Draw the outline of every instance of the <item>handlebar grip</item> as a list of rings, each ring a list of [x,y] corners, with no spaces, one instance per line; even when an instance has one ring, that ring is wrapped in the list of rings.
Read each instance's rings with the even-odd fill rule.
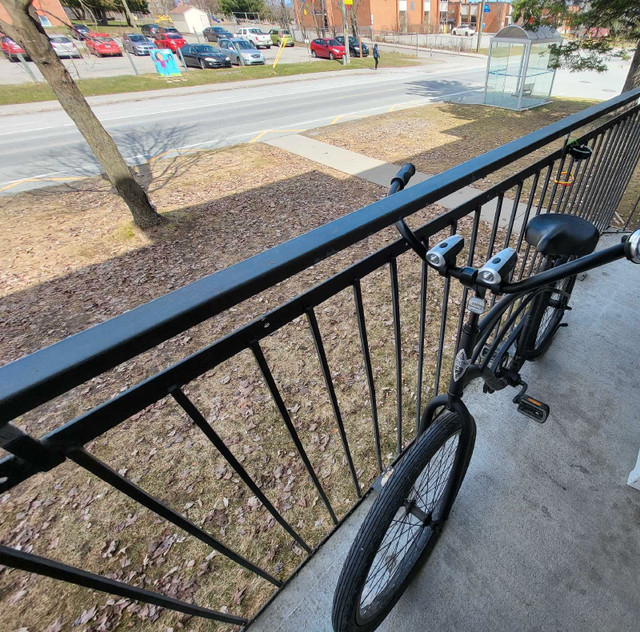
[[[415,166],[411,163],[407,163],[400,169],[396,175],[391,181],[391,185],[397,182],[400,189],[404,188],[404,187],[410,180],[416,172]]]

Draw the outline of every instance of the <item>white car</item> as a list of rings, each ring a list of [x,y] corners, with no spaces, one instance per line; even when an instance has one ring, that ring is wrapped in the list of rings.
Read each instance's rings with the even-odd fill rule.
[[[269,34],[262,32],[260,28],[252,27],[242,27],[237,33],[237,37],[248,41],[255,46],[256,50],[261,47],[270,48],[273,43]]]
[[[473,27],[468,24],[460,24],[452,29],[452,35],[470,36],[474,35],[476,31]]]
[[[81,58],[82,56],[79,50],[69,37],[64,36],[53,35],[49,37],[51,45],[58,57],[70,57]]]

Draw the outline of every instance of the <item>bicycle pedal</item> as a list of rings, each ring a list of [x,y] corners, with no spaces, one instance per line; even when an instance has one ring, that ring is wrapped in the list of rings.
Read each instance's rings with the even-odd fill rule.
[[[532,419],[541,424],[545,422],[549,414],[550,410],[548,405],[527,395],[523,395],[518,402],[518,412]]]

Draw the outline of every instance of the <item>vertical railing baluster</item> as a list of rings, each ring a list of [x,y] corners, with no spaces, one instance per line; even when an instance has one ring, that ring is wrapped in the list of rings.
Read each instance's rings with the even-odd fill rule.
[[[357,497],[361,498],[361,491],[348,442],[343,420],[329,367],[325,349],[322,340],[316,316],[314,310],[311,308],[306,311],[311,331],[326,387],[328,391],[334,415],[337,425],[346,457]]]
[[[561,175],[565,168],[564,168],[566,160],[567,153],[566,152],[570,134],[567,134],[565,137],[561,155],[559,159],[558,168],[554,181],[550,196],[549,201],[547,205],[547,212],[552,213],[553,211],[553,205],[555,198],[556,192],[559,185],[558,184],[562,177]]]
[[[334,524],[338,524],[338,519],[310,461],[291,419],[260,345],[257,342],[250,346],[265,381],[282,419],[285,424],[308,473],[326,508]]]
[[[582,185],[582,180],[571,204],[570,213],[579,216],[584,216],[580,211],[581,204],[588,192],[591,182],[591,176],[595,166],[600,156],[605,137],[609,130],[606,130],[605,132],[598,134],[594,141],[592,149],[592,153],[589,159],[587,167],[583,178],[584,184],[584,188]]]
[[[523,186],[523,182],[519,182],[517,186],[515,198],[513,202],[512,210],[505,237],[503,245],[503,249],[508,247],[518,210],[521,195]]]
[[[640,111],[637,111],[634,115],[630,116],[622,146],[619,151],[617,161],[611,173],[612,184],[609,189],[609,194],[601,199],[602,210],[594,223],[601,231],[607,228],[619,204],[625,189],[637,162],[640,149],[640,126],[637,122],[640,118]]]
[[[474,218],[469,245],[469,251],[466,266],[473,266],[473,262],[478,229],[480,218],[480,207],[477,207],[474,211]],[[468,288],[464,286],[461,303],[461,307],[459,316],[456,336],[456,340],[454,348],[454,353],[457,352],[463,326],[468,294]]]
[[[402,450],[402,420],[403,416],[402,405],[402,370],[401,337],[400,314],[397,261],[395,258],[390,261],[390,270],[391,292],[393,315],[393,321],[395,348],[396,378],[397,404],[397,454],[399,455]]]
[[[435,396],[439,394],[440,375],[442,366],[444,345],[444,340],[446,332],[446,328],[448,311],[448,302],[450,287],[450,277],[446,276],[444,283],[441,316],[439,342],[437,357],[435,378],[434,391]],[[456,223],[451,226],[450,234],[454,235]]]
[[[532,187],[528,198],[526,207],[516,247],[516,251],[519,252],[523,241],[530,213],[535,196],[535,191],[536,191],[541,171],[536,171],[533,178]]]
[[[420,301],[419,336],[418,347],[417,382],[416,411],[416,436],[419,429],[422,405],[423,376],[424,364],[424,356],[426,329],[426,306],[428,275],[428,264],[422,259],[421,272]],[[429,248],[428,239],[425,245],[428,251]]]
[[[594,208],[593,201],[598,194],[598,190],[601,185],[601,181],[604,173],[607,169],[607,165],[610,158],[614,139],[617,138],[617,132],[619,129],[619,122],[607,130],[609,133],[603,144],[603,148],[597,165],[592,175],[590,187],[582,204],[582,211],[581,216],[587,219],[594,214],[592,210]]]
[[[566,192],[571,190],[573,186],[573,183],[569,185],[558,185],[562,189],[558,197],[556,205],[556,213],[560,213],[562,211],[560,209],[565,196],[568,193]],[[569,178],[575,178],[573,171],[575,160],[573,156],[569,155],[569,164],[564,171],[567,171],[563,181],[569,181]],[[549,212],[554,212],[551,208]]]
[[[371,406],[372,423],[374,435],[374,440],[378,469],[378,473],[382,472],[381,448],[375,385],[371,361],[362,296],[361,285],[359,280],[355,280],[353,284],[354,301],[355,303],[358,327],[362,351],[370,398]]]
[[[579,166],[579,171],[580,173],[579,178],[572,187],[570,193],[566,198],[564,206],[561,213],[572,214],[573,208],[577,197],[582,188],[585,177],[588,170],[589,162],[588,160],[583,160],[578,163],[581,168]],[[586,144],[591,148],[593,154],[595,142],[590,141]]]
[[[244,618],[231,615],[192,604],[167,596],[90,572],[53,560],[5,546],[0,544],[0,564],[28,572],[33,573],[94,590],[115,595],[132,600],[155,605],[185,614],[236,625],[244,625],[249,622]]]
[[[492,256],[500,218],[501,215],[504,197],[504,193],[500,192],[497,199],[497,203],[492,229],[491,235],[486,257],[487,257],[487,260]]]
[[[171,389],[171,395],[192,421],[198,427],[247,486],[280,525],[310,554],[311,548],[281,515],[268,499],[252,478],[208,422],[199,410],[180,388]]]
[[[620,122],[619,128],[615,140],[612,144],[612,150],[608,160],[604,167],[598,188],[592,202],[592,211],[589,216],[589,220],[596,225],[598,224],[598,218],[602,216],[606,206],[605,201],[609,199],[612,187],[612,178],[617,177],[617,172],[620,158],[626,146],[627,137],[626,133],[630,125],[628,118]]]
[[[636,211],[639,208],[640,204],[640,195],[639,195],[628,217],[627,218],[623,227],[623,231],[627,231],[632,218],[633,218]]]
[[[221,543],[194,523],[152,496],[82,448],[72,448],[67,451],[68,458],[112,487],[120,491],[136,502],[170,522],[248,570],[258,575],[278,587],[282,585],[280,581],[261,568],[249,561],[239,554]]]

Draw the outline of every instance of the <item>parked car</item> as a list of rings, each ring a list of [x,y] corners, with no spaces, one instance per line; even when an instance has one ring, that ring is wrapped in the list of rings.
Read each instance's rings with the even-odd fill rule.
[[[159,27],[156,33],[156,36],[159,40],[161,35],[171,34],[171,33],[180,35],[182,38],[182,34],[174,27]]]
[[[88,52],[99,57],[106,56],[122,56],[122,51],[116,42],[108,34],[100,33],[90,33],[85,40],[85,44]]]
[[[18,62],[19,60],[18,54],[22,54],[25,60],[30,60],[30,58],[22,47],[9,37],[3,35],[0,39],[0,46],[3,53],[11,62]]]
[[[245,65],[262,65],[266,64],[264,55],[255,48],[252,44],[245,40],[240,38],[233,38],[229,39],[223,39],[219,41],[219,48],[228,54],[233,64],[240,65],[240,53]]]
[[[202,69],[211,68],[232,67],[231,59],[227,51],[207,44],[199,44],[193,45],[187,44],[180,49],[186,66],[200,67]]]
[[[203,35],[207,41],[213,42],[217,42],[221,39],[228,38],[233,38],[233,34],[231,33],[223,27],[217,26],[212,27],[208,27],[203,30]]]
[[[165,34],[158,34],[155,39],[154,42],[157,48],[166,48],[175,53],[177,49],[181,48],[187,43],[180,33],[167,33]]]
[[[269,31],[269,33],[271,40],[274,45],[280,46],[284,40],[285,46],[289,47],[289,46],[293,47],[295,43],[293,36],[290,31],[285,29],[279,28],[274,28]]]
[[[360,57],[360,51],[359,40],[351,35],[349,38],[349,52],[351,56],[356,57]],[[362,57],[367,57],[369,54],[369,49],[363,42],[361,46],[362,53]],[[336,36],[334,39],[344,46],[344,36]]]
[[[156,35],[160,27],[159,25],[154,23],[146,24],[141,26],[141,33],[146,36],[153,39]]]
[[[452,34],[455,35],[466,36],[470,36],[474,35],[476,31],[471,25],[467,24],[460,24],[452,29]]]
[[[56,53],[58,57],[81,58],[82,56],[79,50],[70,38],[66,36],[52,35],[49,38],[53,49]]]
[[[322,38],[312,40],[310,45],[312,57],[318,57],[332,59],[342,59],[345,53],[345,47],[335,39]]]
[[[236,37],[241,38],[253,44],[255,48],[265,47],[266,48],[270,48],[272,44],[271,36],[263,32],[258,27],[243,27],[238,30]]]
[[[72,24],[69,28],[69,33],[71,37],[78,40],[83,41],[91,32],[90,28],[82,24]]]
[[[122,36],[122,45],[125,50],[134,55],[149,55],[151,50],[155,48],[153,41],[143,35],[136,33],[127,33]]]

